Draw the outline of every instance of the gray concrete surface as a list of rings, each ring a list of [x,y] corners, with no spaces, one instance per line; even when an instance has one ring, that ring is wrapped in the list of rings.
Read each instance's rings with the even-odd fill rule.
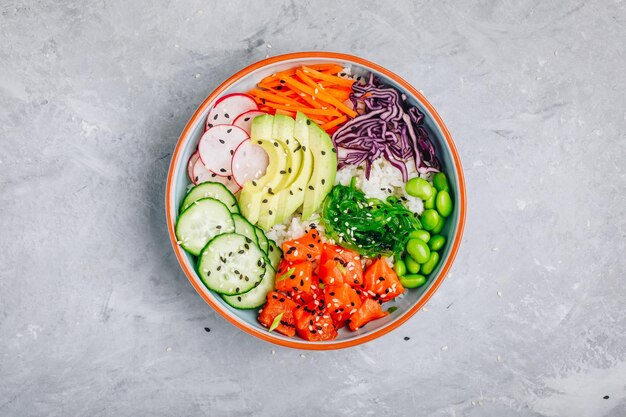
[[[626,6],[623,1],[604,1],[358,2],[56,1],[1,1],[0,13],[0,415],[5,416],[340,416],[626,416],[626,196],[626,85],[625,72]],[[213,312],[192,289],[178,266],[166,236],[163,201],[166,172],[176,139],[193,110],[218,83],[236,70],[263,57],[300,50],[333,50],[361,55],[390,68],[424,91],[440,112],[455,137],[465,165],[470,200],[465,239],[453,271],[425,310],[397,331],[364,346],[342,351],[311,353],[278,348],[242,333]]]

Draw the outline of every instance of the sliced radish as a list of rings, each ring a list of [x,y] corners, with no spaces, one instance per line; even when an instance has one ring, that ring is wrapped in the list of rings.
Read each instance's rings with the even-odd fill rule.
[[[255,117],[266,114],[267,113],[260,111],[256,110],[252,110],[244,113],[240,115],[236,118],[232,124],[241,128],[245,131],[250,135],[252,122]]]
[[[232,124],[235,119],[240,115],[248,111],[259,109],[253,98],[245,94],[237,93],[224,96],[218,100],[208,114],[205,129],[207,130],[212,127],[222,124]]]
[[[240,187],[234,180],[232,176],[225,176],[227,177],[220,176],[208,170],[204,165],[200,159],[197,160],[193,168],[193,178],[192,180],[196,185],[206,181],[218,182],[224,184],[233,194],[239,191]]]
[[[260,146],[253,144],[251,140],[246,140],[239,145],[233,156],[231,170],[235,181],[240,187],[248,180],[253,180],[263,176],[269,163],[269,158],[266,152]]]
[[[248,138],[248,134],[242,129],[238,127],[230,125],[218,125],[212,127],[204,133],[200,140],[198,147],[198,151],[201,159],[207,169],[221,176],[227,176],[232,174],[231,167],[231,161],[235,151],[240,144]]]
[[[197,149],[192,155],[189,160],[188,162],[187,171],[189,179],[195,184],[194,178],[193,171],[195,164],[199,159],[199,155]]]

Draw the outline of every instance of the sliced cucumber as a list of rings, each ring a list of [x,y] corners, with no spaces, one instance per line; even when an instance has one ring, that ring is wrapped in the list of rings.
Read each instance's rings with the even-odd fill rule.
[[[282,259],[283,252],[277,245],[275,241],[268,239],[269,244],[268,247],[268,257],[273,268],[277,270],[280,263]]]
[[[268,264],[265,273],[260,284],[251,290],[245,293],[237,295],[221,295],[225,302],[233,307],[239,309],[254,309],[260,307],[265,303],[268,292],[274,290],[275,276],[275,270]]]
[[[194,203],[196,201],[200,199],[210,197],[218,200],[225,204],[229,211],[233,213],[239,213],[239,209],[237,201],[232,193],[227,189],[225,185],[217,182],[204,182],[192,188],[186,196],[181,205],[181,213]]]
[[[225,204],[213,198],[203,198],[196,201],[179,215],[175,229],[178,242],[186,251],[194,255],[198,256],[205,245],[216,236],[222,233],[229,233],[234,231],[235,227],[231,212],[228,209]]]
[[[265,275],[265,271],[268,266],[266,256],[262,251],[250,238],[234,233],[226,233],[216,237],[207,244],[201,251],[198,264],[198,272],[201,279],[208,288],[221,294],[230,295],[241,294],[251,290],[259,284]]]
[[[269,242],[263,230],[257,226],[253,226],[255,227],[255,231],[258,241],[259,246],[263,252],[267,255],[269,251]]]
[[[253,240],[254,243],[258,245],[258,238],[256,234],[255,228],[246,218],[239,214],[233,214],[233,218],[235,226],[235,232],[244,236],[248,237]]]

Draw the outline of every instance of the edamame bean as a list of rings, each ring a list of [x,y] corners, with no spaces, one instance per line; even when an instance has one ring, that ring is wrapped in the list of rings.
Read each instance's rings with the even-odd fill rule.
[[[417,177],[409,180],[405,185],[406,192],[410,195],[419,198],[423,200],[427,200],[432,197],[433,189],[429,182],[422,178]]]
[[[421,272],[426,276],[430,274],[432,272],[439,261],[439,255],[438,253],[433,251],[430,254],[428,261],[421,266]]]
[[[439,235],[435,235],[433,236],[432,236],[428,243],[429,248],[433,251],[437,251],[441,249],[444,245],[446,240],[443,236]]]
[[[439,217],[439,221],[435,228],[431,230],[432,235],[439,234],[445,226],[446,220],[444,217]]]
[[[448,192],[444,190],[438,192],[435,200],[436,208],[440,215],[444,217],[447,217],[451,214],[453,206],[451,198]]]
[[[424,201],[424,208],[427,209],[434,209],[435,207],[435,203],[437,191],[434,187],[431,186],[432,192],[433,190],[431,197],[427,200]]]
[[[428,231],[432,230],[436,227],[439,222],[441,217],[437,211],[433,209],[426,209],[420,217],[420,220],[424,229]]]
[[[422,275],[416,274],[409,274],[411,275],[406,275],[399,278],[401,284],[406,288],[416,288],[422,286],[426,281],[426,277]]]
[[[430,256],[430,250],[428,246],[425,242],[420,239],[410,239],[407,244],[406,249],[410,256],[417,262],[421,264],[427,262]]]
[[[428,242],[430,238],[430,234],[428,231],[424,230],[414,230],[410,232],[409,237],[410,239],[417,238],[415,239],[420,239],[425,242]]]
[[[447,178],[445,174],[441,172],[438,173],[433,176],[433,184],[435,188],[439,191],[449,191],[449,186]]]
[[[419,273],[420,269],[420,264],[415,261],[410,255],[409,255],[405,257],[404,261],[406,268],[407,272],[411,274],[415,274]]]
[[[399,257],[397,260],[396,258],[394,265],[394,269],[395,273],[399,276],[402,276],[406,274],[407,270],[405,262],[401,259]]]

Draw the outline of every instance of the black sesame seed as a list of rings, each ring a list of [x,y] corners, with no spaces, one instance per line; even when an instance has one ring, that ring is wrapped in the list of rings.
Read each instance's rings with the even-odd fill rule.
[[[606,395],[602,398],[606,400],[610,398],[609,395]]]
[[[266,100],[263,98],[262,97],[261,102],[264,104],[266,104]]]
[[[325,179],[322,179],[321,182],[322,185],[324,185],[326,181]]]
[[[303,145],[302,148],[303,151],[306,151],[306,146]]]
[[[226,171],[226,169],[222,168],[220,168],[220,172],[221,172],[225,173]]]
[[[222,145],[223,144],[226,142],[222,139],[219,139],[219,141]]]
[[[292,173],[292,169],[290,166],[288,169],[289,174],[290,173]]]
[[[410,340],[410,337],[406,336],[404,338],[405,342],[406,341]]]
[[[285,80],[281,79],[280,82],[281,84],[285,84]]]
[[[314,186],[310,185],[307,187],[311,190],[314,190]]]
[[[281,170],[280,173],[280,174],[285,175],[286,173],[286,171],[285,170]]]
[[[275,89],[279,90],[282,90],[282,86],[280,85],[275,87],[277,88]]]
[[[292,190],[289,190],[289,194],[292,195],[294,195]]]
[[[257,185],[256,181],[253,180],[252,182],[253,186],[257,186]]]
[[[232,128],[229,128],[227,131],[227,133],[231,133],[232,132]]]
[[[273,211],[272,210],[268,210],[269,215],[272,215],[273,213]]]
[[[218,271],[222,270],[221,269],[221,265],[218,265],[216,269]]]
[[[263,143],[261,142],[263,141],[259,140],[257,142],[259,145]]]
[[[268,199],[264,199],[263,198],[262,203],[268,203]]]
[[[302,278],[300,281],[300,285],[301,287],[304,286],[304,282]]]
[[[307,123],[306,121],[307,125],[308,125],[312,124],[311,123],[310,119],[307,119]]]
[[[213,119],[216,120],[217,120],[218,116],[217,114],[216,114]]]
[[[326,152],[322,150],[321,153],[323,155],[327,154],[326,153]]]
[[[227,113],[224,114],[225,118],[229,118],[229,114]]]
[[[213,127],[213,124],[210,123],[206,126],[210,128]]]
[[[273,142],[274,146],[277,147],[279,146],[278,142]]]

